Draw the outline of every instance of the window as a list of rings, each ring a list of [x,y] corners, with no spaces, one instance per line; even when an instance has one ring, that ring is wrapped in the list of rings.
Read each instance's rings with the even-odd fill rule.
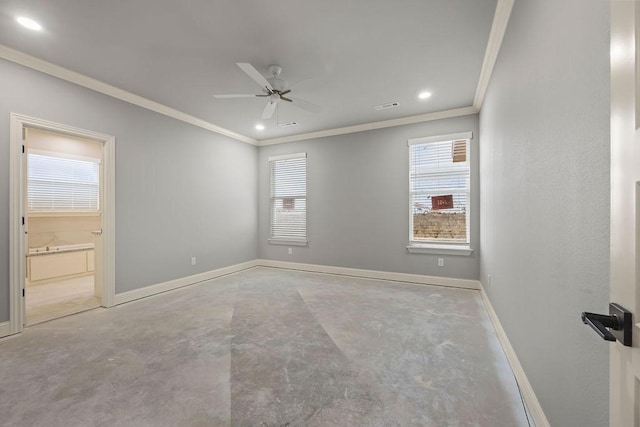
[[[269,157],[270,181],[270,210],[271,214],[270,237],[269,242],[277,244],[307,245],[306,214],[306,153],[298,153],[289,155]]]
[[[29,212],[99,212],[99,160],[97,159],[63,157],[55,153],[51,153],[29,150],[27,157],[28,167],[27,203]]]
[[[452,249],[469,249],[470,235],[470,158],[469,141],[472,136],[470,132],[457,134],[409,140],[410,175],[409,179],[410,191],[410,244],[409,249],[431,246],[435,244],[444,245]]]

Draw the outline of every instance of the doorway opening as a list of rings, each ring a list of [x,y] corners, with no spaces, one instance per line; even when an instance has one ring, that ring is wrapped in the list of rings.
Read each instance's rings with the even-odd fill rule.
[[[34,128],[26,127],[24,140],[26,160],[25,239],[26,272],[25,277],[25,327],[35,324],[99,307],[102,303],[102,284],[95,280],[95,247],[100,244],[102,229],[102,208],[100,204],[103,147],[100,142]]]
[[[21,332],[24,327],[87,310],[114,305],[115,292],[114,273],[115,196],[114,137],[16,114],[11,114],[11,196],[10,323],[11,333]]]

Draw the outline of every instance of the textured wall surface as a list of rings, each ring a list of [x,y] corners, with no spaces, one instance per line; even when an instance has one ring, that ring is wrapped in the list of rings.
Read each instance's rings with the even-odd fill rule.
[[[259,257],[267,259],[366,269],[470,279],[478,279],[479,205],[478,188],[478,115],[466,116],[411,125],[264,147],[259,149]],[[453,256],[409,254],[406,249],[409,237],[409,167],[407,139],[447,134],[472,130],[474,137],[471,141],[472,183],[472,205],[471,248],[476,249],[471,256]],[[269,244],[269,155],[307,152],[308,247],[294,247],[292,256],[287,254],[287,246]],[[437,257],[445,257],[445,267],[437,267]]]
[[[580,321],[580,311],[607,312],[609,286],[609,3],[601,0],[529,1],[517,0],[480,115],[481,249],[481,276],[483,284],[552,426],[608,426],[608,346]]]
[[[116,136],[116,293],[122,292],[250,260],[256,259],[257,189],[256,168],[257,148],[111,98],[9,62],[0,60],[0,219],[0,268],[0,323],[9,319],[9,117],[13,112]],[[191,266],[191,256],[197,256],[197,266]]]

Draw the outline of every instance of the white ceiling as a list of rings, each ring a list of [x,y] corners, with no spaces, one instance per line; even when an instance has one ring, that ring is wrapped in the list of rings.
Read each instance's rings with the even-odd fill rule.
[[[3,0],[0,4],[0,44],[102,81],[238,133],[260,140],[472,106],[496,7],[496,0],[272,0],[138,0],[134,1],[62,0]],[[236,66],[236,62],[248,62],[265,75],[270,64],[279,64],[283,69],[281,77],[291,83],[291,95],[322,106],[322,113],[313,114],[282,102],[277,115],[279,122],[297,121],[298,127],[284,129],[277,126],[276,116],[266,121],[259,120],[266,98],[216,99],[211,95],[218,93],[259,93],[260,88]],[[42,24],[44,31],[33,32],[18,25],[14,19],[19,15],[29,16]],[[373,106],[399,100],[400,108],[376,111]],[[434,93],[429,100],[419,100],[417,96],[423,89]],[[259,122],[265,123],[266,129],[258,132],[254,126]]]

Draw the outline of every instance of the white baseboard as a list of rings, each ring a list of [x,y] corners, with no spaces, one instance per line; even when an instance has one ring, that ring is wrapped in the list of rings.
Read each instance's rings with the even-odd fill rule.
[[[551,427],[537,397],[516,354],[486,293],[481,283],[480,285],[480,293],[484,304],[502,347],[514,373],[529,413],[533,419],[535,427]]]
[[[256,259],[250,261],[233,265],[210,271],[165,282],[126,292],[115,295],[115,305],[121,304],[150,296],[187,286],[237,272],[247,269],[252,268],[256,266]]]
[[[258,266],[322,273],[357,277],[384,280],[406,282],[428,285],[434,285],[459,288],[478,290],[480,289],[480,282],[476,280],[459,279],[443,277],[382,271],[358,269],[351,268],[321,265],[258,259],[256,261]]]
[[[0,322],[0,338],[8,336],[12,334],[11,325],[9,321],[4,321],[6,322]]]

